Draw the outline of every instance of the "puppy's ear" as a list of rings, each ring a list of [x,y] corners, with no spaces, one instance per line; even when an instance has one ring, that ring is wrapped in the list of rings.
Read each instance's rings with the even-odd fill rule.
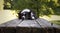
[[[22,14],[18,13],[18,19],[21,19],[21,15]]]

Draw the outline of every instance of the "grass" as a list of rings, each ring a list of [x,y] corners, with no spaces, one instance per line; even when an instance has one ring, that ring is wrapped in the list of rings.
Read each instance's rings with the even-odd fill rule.
[[[60,20],[52,20],[54,21],[49,21],[55,24],[60,25]]]

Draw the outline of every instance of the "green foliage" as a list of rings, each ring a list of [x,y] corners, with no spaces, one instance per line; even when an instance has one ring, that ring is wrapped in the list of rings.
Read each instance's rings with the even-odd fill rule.
[[[43,16],[43,15],[51,15],[51,14],[57,14],[57,15],[60,15],[60,0],[14,0],[12,1],[10,0],[10,1],[6,1],[11,3],[11,6],[12,8],[11,9],[13,9],[13,10],[23,10],[23,9],[28,8],[34,10],[36,13],[37,16],[39,17],[39,16]],[[11,1],[11,2],[10,1]]]
[[[60,20],[53,20],[49,22],[56,24],[60,26]]]

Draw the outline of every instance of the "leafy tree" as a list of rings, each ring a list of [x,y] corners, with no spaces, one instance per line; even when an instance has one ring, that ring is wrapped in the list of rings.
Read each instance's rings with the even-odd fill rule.
[[[60,11],[59,11],[60,10],[60,0],[12,0],[12,1],[11,0],[8,1],[9,2],[11,3],[11,9],[13,9],[13,10],[22,10],[26,8],[28,8],[34,10],[34,12],[36,12],[36,15],[39,17],[39,16],[48,15],[49,16],[49,15],[57,14],[57,15],[60,15]],[[7,0],[6,0],[7,1]],[[11,2],[10,1],[11,1]]]

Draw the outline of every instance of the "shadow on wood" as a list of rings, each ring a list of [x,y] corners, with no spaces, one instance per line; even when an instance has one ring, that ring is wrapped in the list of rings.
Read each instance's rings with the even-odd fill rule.
[[[45,28],[33,28],[21,27],[0,27],[0,33],[60,33],[60,29],[54,28],[49,28],[51,27]]]

